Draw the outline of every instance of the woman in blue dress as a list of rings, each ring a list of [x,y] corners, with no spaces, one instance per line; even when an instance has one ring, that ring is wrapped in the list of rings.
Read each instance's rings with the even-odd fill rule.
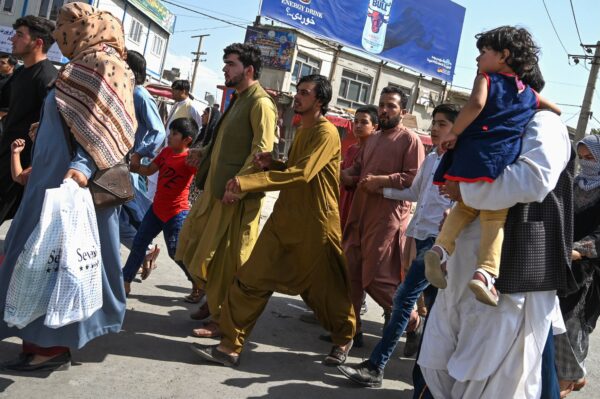
[[[7,234],[4,250],[5,258],[0,270],[0,309],[4,309],[9,282],[17,259],[39,219],[46,189],[58,187],[65,178],[71,178],[84,187],[96,170],[108,168],[122,159],[132,146],[136,127],[133,99],[134,80],[123,59],[125,53],[123,29],[119,20],[109,13],[98,10],[84,3],[69,3],[61,8],[54,36],[62,53],[71,60],[60,72],[54,87],[46,97],[33,151],[32,170],[18,211]],[[125,295],[122,283],[119,237],[118,208],[96,209],[103,266],[103,307],[86,320],[55,329],[44,326],[44,317],[39,318],[22,329],[8,327],[4,321],[0,321],[0,340],[14,335],[23,339],[23,351],[18,358],[3,365],[5,369],[18,371],[51,370],[68,367],[71,360],[70,350],[80,348],[94,338],[112,332],[120,332],[125,310]],[[61,117],[75,140],[75,156],[68,148]]]
[[[449,135],[440,139],[441,148],[455,148],[444,157],[434,176],[434,184],[449,185],[462,183],[484,182],[493,183],[506,167],[515,161],[520,153],[521,137],[526,125],[538,108],[548,108],[560,114],[560,110],[556,106],[540,96],[525,83],[536,77],[539,50],[527,29],[503,26],[475,36],[480,54],[477,58],[478,72],[470,98],[459,114]],[[447,284],[446,278],[445,261],[454,250],[455,240],[463,229],[479,216],[481,225],[481,236],[477,269],[468,284],[478,301],[496,307],[499,298],[493,283],[499,275],[504,223],[509,209],[491,210],[477,210],[459,201],[448,216],[434,246],[425,255],[426,276],[431,284],[439,288],[445,288]]]

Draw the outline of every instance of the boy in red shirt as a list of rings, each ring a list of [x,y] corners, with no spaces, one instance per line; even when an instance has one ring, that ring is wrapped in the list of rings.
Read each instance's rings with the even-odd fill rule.
[[[186,164],[189,147],[194,141],[198,133],[198,125],[192,118],[178,118],[169,125],[170,133],[168,139],[168,144],[149,165],[132,166],[131,171],[146,176],[159,172],[157,189],[153,204],[144,217],[137,231],[130,254],[123,270],[124,285],[126,293],[130,293],[130,285],[144,259],[147,247],[162,230],[169,255],[173,260],[175,254],[180,230],[189,211],[189,188],[197,169]],[[178,264],[191,282],[192,279],[183,264]]]

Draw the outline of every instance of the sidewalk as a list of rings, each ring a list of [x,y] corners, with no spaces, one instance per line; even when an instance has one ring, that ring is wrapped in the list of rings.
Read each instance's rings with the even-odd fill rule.
[[[189,313],[196,307],[182,301],[182,297],[189,292],[188,283],[178,267],[168,258],[166,251],[162,251],[158,261],[159,266],[145,282],[133,284],[122,333],[97,338],[72,356],[77,364],[65,372],[27,374],[0,374],[0,398],[23,398],[41,397],[45,399],[62,398],[205,398],[209,399],[250,398],[282,398],[353,399],[386,398],[403,399],[412,398],[411,375],[414,359],[398,359],[403,347],[402,343],[386,369],[386,378],[382,389],[358,388],[338,373],[337,369],[324,366],[320,362],[331,347],[317,338],[325,331],[317,325],[307,324],[299,320],[299,316],[307,311],[301,298],[275,294],[257,324],[242,355],[240,368],[233,369],[207,364],[189,349],[190,342],[212,344],[218,341],[191,337],[190,330],[199,324],[189,319]],[[369,301],[369,311],[364,319],[365,347],[351,350],[350,363],[360,362],[369,355],[380,335],[382,322],[381,310],[374,302]],[[13,338],[0,342],[0,361],[9,360],[18,354],[20,341]],[[277,197],[273,193],[265,199],[265,217]],[[0,241],[4,239],[9,226],[6,222],[0,229]],[[122,260],[126,259],[128,250],[122,249]],[[591,386],[584,391],[589,394],[594,391]],[[158,242],[164,247],[161,235]]]

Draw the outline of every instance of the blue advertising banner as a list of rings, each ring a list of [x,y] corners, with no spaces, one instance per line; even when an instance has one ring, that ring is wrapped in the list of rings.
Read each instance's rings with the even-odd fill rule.
[[[287,71],[291,71],[291,63],[296,42],[296,34],[291,32],[273,29],[268,29],[252,27],[248,27],[246,32],[245,43],[253,44],[259,47],[261,51],[261,58],[263,67]]]
[[[262,16],[274,19],[301,30],[371,54],[382,59],[401,64],[427,75],[451,82],[453,76],[465,12],[465,8],[448,0],[263,0],[260,12]]]

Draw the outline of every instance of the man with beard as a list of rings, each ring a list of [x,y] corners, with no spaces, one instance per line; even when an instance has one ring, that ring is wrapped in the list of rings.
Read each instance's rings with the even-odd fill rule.
[[[290,295],[301,295],[304,301],[313,309],[318,320],[332,335],[333,347],[323,363],[327,365],[343,364],[351,347],[355,328],[355,318],[350,297],[348,276],[341,247],[341,232],[338,206],[339,194],[340,138],[336,127],[325,118],[332,91],[329,81],[322,75],[307,75],[299,81],[294,102],[294,111],[302,116],[301,125],[296,132],[287,163],[273,161],[270,153],[258,154],[255,166],[265,171],[249,175],[236,177],[227,184],[228,195],[235,201],[236,196],[258,192],[280,190],[280,195],[245,267],[239,271],[223,303],[220,324],[223,335],[220,345],[210,346],[192,345],[193,350],[207,360],[229,366],[236,366],[239,362],[239,355],[246,340],[274,291]]]
[[[39,121],[41,106],[46,95],[48,85],[57,77],[57,70],[47,58],[47,52],[54,41],[52,34],[54,27],[54,23],[44,18],[29,15],[18,19],[13,26],[15,32],[11,39],[13,46],[13,55],[21,59],[24,65],[15,72],[8,86],[2,92],[0,99],[0,109],[8,107],[8,113],[3,120],[3,133],[0,142],[0,224],[7,220],[12,218],[19,205],[24,187],[11,180],[10,165],[11,143],[17,139],[24,139],[27,145],[21,154],[21,161],[24,169],[31,165],[31,150],[32,142],[28,135],[29,130],[32,124]]]
[[[235,273],[246,263],[258,235],[259,218],[264,193],[253,193],[237,198],[226,192],[225,185],[229,179],[257,172],[252,160],[256,154],[272,151],[276,125],[277,111],[275,103],[258,82],[261,68],[260,51],[257,47],[244,44],[232,44],[224,49],[224,73],[227,86],[236,90],[229,107],[215,128],[215,136],[205,153],[194,152],[193,157],[200,156],[196,182],[197,187],[204,187],[204,192],[194,204],[181,230],[175,259],[184,263],[196,283],[206,291],[206,303],[190,316],[195,320],[211,319],[204,327],[193,330],[193,335],[200,337],[220,337],[219,323],[220,309],[226,293],[234,278]]]
[[[380,193],[383,188],[403,189],[410,186],[424,157],[424,149],[419,137],[401,124],[403,116],[406,112],[407,96],[397,88],[389,86],[382,90],[379,103],[379,125],[380,131],[370,138],[352,166],[341,173],[345,181],[358,181],[357,187],[344,230],[343,245],[350,273],[352,298],[357,319],[357,335],[355,340],[360,346],[362,339],[359,312],[364,292],[368,293],[384,310],[385,320],[389,319],[393,297],[401,278],[401,261],[402,254],[401,241],[410,211],[410,201],[396,201],[383,197]]]

